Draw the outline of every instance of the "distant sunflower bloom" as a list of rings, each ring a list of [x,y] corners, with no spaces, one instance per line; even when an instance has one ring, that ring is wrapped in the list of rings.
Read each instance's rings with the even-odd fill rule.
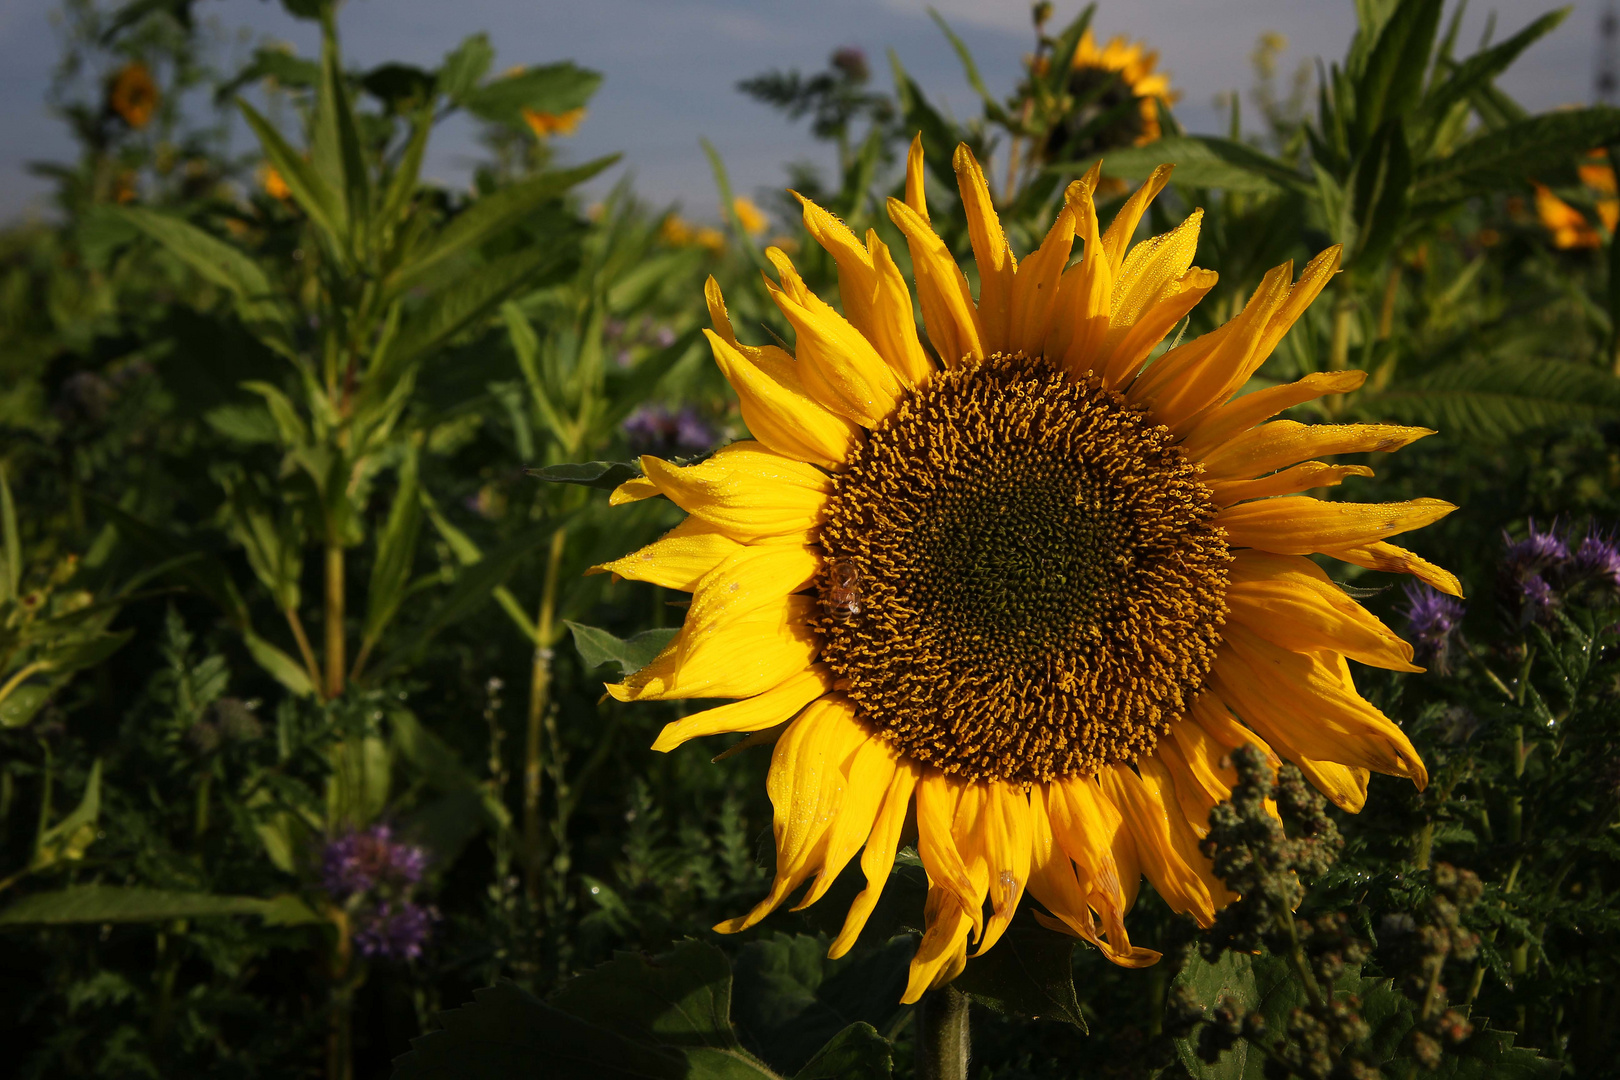
[[[151,121],[159,102],[159,93],[147,67],[138,61],[126,65],[115,74],[109,85],[107,99],[108,108],[134,129],[142,129]]]
[[[544,139],[557,135],[570,136],[574,134],[586,113],[586,108],[580,107],[556,114],[525,107],[521,112],[522,118],[537,138]]]
[[[643,456],[644,475],[614,492],[614,504],[664,494],[690,516],[652,545],[596,569],[694,594],[680,634],[646,667],[607,689],[618,700],[738,698],[666,726],[653,749],[720,732],[776,733],[767,787],[775,810],[776,873],[767,897],[721,932],[753,926],[813,878],[799,906],[816,902],[857,854],[866,882],[830,952],[846,953],[873,911],[914,812],[915,842],[929,881],[925,932],[912,962],[906,1002],[962,972],[971,940],[982,954],[1003,934],[1027,888],[1044,924],[1093,943],[1118,965],[1147,966],[1160,954],[1131,943],[1123,923],[1144,873],[1170,906],[1206,925],[1231,897],[1198,849],[1212,807],[1231,793],[1230,750],[1250,743],[1295,763],[1341,808],[1360,810],[1371,770],[1427,782],[1425,766],[1402,731],[1356,692],[1345,659],[1410,672],[1413,649],[1346,595],[1306,555],[1319,552],[1368,568],[1406,572],[1457,595],[1454,576],[1387,541],[1453,510],[1436,499],[1377,505],[1322,501],[1299,493],[1371,470],[1308,460],[1319,455],[1395,449],[1431,432],[1378,424],[1312,425],[1268,418],[1294,405],[1361,386],[1364,373],[1333,371],[1234,397],[1339,267],[1338,249],[1323,252],[1293,281],[1291,264],[1272,270],[1234,320],[1145,364],[1163,338],[1215,284],[1215,273],[1191,267],[1201,215],[1133,248],[1128,242],[1170,171],[1162,166],[1101,233],[1093,200],[1098,171],[1073,184],[1043,245],[1019,262],[1009,249],[978,161],[962,146],[954,160],[981,285],[978,298],[928,221],[919,140],[910,149],[905,200],[890,199],[889,215],[908,241],[931,354],[919,339],[907,282],[874,231],[862,243],[835,217],[803,198],[805,226],[837,263],[843,315],[809,291],[781,251],[767,252],[780,278],[766,287],[795,332],[797,354],[738,341],[713,278],[707,285],[712,349],[754,436],[689,467]]]
[[[732,200],[732,209],[744,231],[751,235],[761,235],[769,229],[769,222],[765,215],[753,201],[743,196],[738,196]]]
[[[1600,236],[1583,213],[1554,194],[1543,183],[1535,185],[1535,201],[1538,218],[1552,236],[1554,246],[1560,249],[1595,248],[1601,245]],[[1588,162],[1577,169],[1582,184],[1594,193],[1597,213],[1605,229],[1612,235],[1620,221],[1620,199],[1618,195],[1615,174],[1603,151],[1595,151]]]
[[[1079,160],[1113,147],[1145,145],[1160,138],[1159,100],[1173,102],[1177,97],[1167,73],[1156,71],[1158,52],[1148,50],[1145,44],[1116,37],[1100,48],[1089,28],[1083,35],[1074,53],[1068,88],[1077,98],[1102,91],[1090,104],[1065,119],[1048,137],[1046,156],[1050,160]],[[1119,110],[1119,116],[1100,131],[1087,130],[1097,118]],[[1134,108],[1120,108],[1134,99]]]

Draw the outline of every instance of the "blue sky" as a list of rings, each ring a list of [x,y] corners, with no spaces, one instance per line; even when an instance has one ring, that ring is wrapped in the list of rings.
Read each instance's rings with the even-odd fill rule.
[[[833,49],[853,45],[868,52],[878,84],[887,86],[886,49],[892,47],[934,100],[966,115],[974,104],[953,53],[927,15],[924,0],[348,0],[339,21],[346,55],[356,67],[396,60],[430,66],[469,32],[487,30],[498,51],[497,68],[570,58],[606,77],[581,131],[564,145],[564,155],[577,160],[621,150],[639,193],[656,202],[681,202],[693,217],[713,217],[717,200],[698,138],[708,136],[725,156],[738,191],[753,192],[782,185],[784,161],[831,159],[804,129],[735,91],[738,80],[771,68],[819,69]],[[1223,122],[1212,103],[1217,94],[1251,85],[1248,56],[1262,31],[1279,31],[1290,39],[1283,72],[1312,57],[1340,57],[1355,23],[1352,0],[1101,0],[1094,23],[1102,36],[1125,33],[1156,46],[1183,97],[1176,113],[1191,130],[1218,130]],[[26,162],[70,157],[72,148],[60,121],[48,115],[43,98],[59,48],[51,0],[0,0],[0,219],[40,211],[45,184],[26,172]],[[1565,23],[1524,57],[1502,85],[1530,107],[1547,108],[1590,100],[1600,0],[1578,0]],[[935,0],[934,4],[969,42],[993,91],[1009,92],[1031,43],[1026,0]],[[202,0],[196,11],[219,27],[225,39],[281,40],[308,55],[316,42],[309,24],[292,20],[274,0]],[[451,122],[438,138],[427,169],[435,179],[459,184],[476,149],[470,127]],[[1496,4],[1498,38],[1558,5],[1547,0],[1510,0]],[[1491,6],[1474,0],[1465,21],[1464,42],[1477,43]],[[1059,22],[1079,11],[1077,0],[1058,0]]]

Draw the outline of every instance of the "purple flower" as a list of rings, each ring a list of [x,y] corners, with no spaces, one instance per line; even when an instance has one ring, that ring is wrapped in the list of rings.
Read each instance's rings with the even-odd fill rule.
[[[1614,591],[1620,591],[1620,547],[1611,536],[1605,536],[1593,530],[1586,535],[1573,556],[1572,569],[1578,577]]]
[[[1550,531],[1539,531],[1532,519],[1529,523],[1527,539],[1515,542],[1504,536],[1508,543],[1503,566],[1505,572],[1523,580],[1550,571],[1561,570],[1570,558],[1570,551],[1565,541]]]
[[[717,435],[693,405],[686,405],[676,414],[664,405],[647,405],[636,410],[622,425],[633,455],[650,454],[661,457],[688,456],[710,450]]]
[[[427,852],[419,846],[393,841],[390,826],[379,824],[365,830],[348,832],[330,841],[322,854],[322,886],[333,898],[340,901],[384,887],[405,889],[420,883],[426,868]]]
[[[1424,666],[1433,667],[1440,674],[1448,673],[1450,648],[1459,631],[1466,609],[1460,601],[1421,584],[1408,583],[1405,590],[1409,605],[1404,611],[1409,623],[1414,642],[1415,659]]]
[[[1560,602],[1559,589],[1566,584],[1572,561],[1568,544],[1554,532],[1539,530],[1532,519],[1525,540],[1513,541],[1504,534],[1507,545],[1500,571],[1498,587],[1499,598],[1507,611],[1523,626],[1536,622],[1546,623]]]
[[[400,960],[411,960],[419,958],[439,913],[432,907],[406,902],[395,905],[385,901],[368,912],[363,912],[356,921],[353,940],[362,955],[367,957]]]

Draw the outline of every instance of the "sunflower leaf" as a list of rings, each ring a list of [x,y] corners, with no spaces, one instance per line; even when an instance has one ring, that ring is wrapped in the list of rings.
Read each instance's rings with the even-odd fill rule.
[[[627,639],[621,639],[603,629],[565,620],[572,634],[575,645],[588,671],[594,671],[605,666],[616,667],[619,675],[628,675],[644,667],[667,646],[678,631],[674,628],[661,628],[645,630]]]
[[[1073,981],[1074,939],[1034,924],[1016,921],[991,951],[970,961],[954,985],[997,1013],[1014,1013],[1036,1018],[1060,1020],[1087,1032]]]

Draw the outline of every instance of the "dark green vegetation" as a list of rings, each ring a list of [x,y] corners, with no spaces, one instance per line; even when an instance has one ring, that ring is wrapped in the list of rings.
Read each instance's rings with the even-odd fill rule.
[[[926,1073],[916,1032],[960,1030],[897,1005],[921,909],[922,868],[904,855],[860,946],[836,963],[823,955],[856,883],[735,939],[706,930],[759,898],[770,852],[763,749],[711,766],[702,747],[662,757],[645,748],[682,706],[603,703],[600,682],[646,662],[681,616],[664,594],[583,571],[646,542],[677,517],[660,499],[607,512],[605,495],[637,451],[696,454],[744,430],[697,337],[704,274],[720,278],[745,337],[790,333],[756,287],[762,256],[715,162],[729,233],[716,250],[619,189],[589,209],[575,187],[606,163],[563,167],[544,132],[589,100],[598,77],[554,58],[500,75],[481,35],[454,47],[437,70],[344,65],[322,0],[284,0],[328,29],[319,58],[261,49],[242,70],[218,71],[190,0],[138,0],[111,11],[73,0],[56,101],[81,141],[80,160],[57,167],[58,219],[0,235],[0,989],[8,1071],[24,1077],[385,1076],[424,1031],[399,1076],[870,1077]],[[1211,833],[1218,860],[1246,897],[1203,936],[1145,891],[1131,918],[1134,938],[1167,953],[1160,966],[1128,972],[1021,919],[967,974],[975,1077],[1611,1076],[1620,1057],[1619,643],[1611,533],[1620,523],[1620,257],[1578,172],[1620,144],[1620,112],[1592,108],[1531,117],[1492,84],[1557,14],[1465,55],[1439,0],[1360,0],[1361,30],[1308,111],[1262,89],[1258,134],[1233,114],[1230,138],[1185,137],[1163,109],[1165,140],[1108,151],[1105,172],[1133,180],[1167,159],[1179,169],[1148,223],[1156,233],[1203,206],[1201,265],[1222,276],[1185,331],[1199,334],[1231,316],[1270,266],[1345,243],[1348,269],[1281,346],[1264,379],[1350,366],[1372,373],[1362,391],[1328,401],[1332,419],[1401,419],[1442,431],[1347,487],[1354,498],[1446,497],[1464,509],[1410,542],[1466,582],[1467,611],[1408,600],[1428,675],[1356,672],[1365,692],[1407,728],[1431,768],[1429,790],[1375,777],[1367,811],[1350,819],[1255,761]],[[905,258],[881,208],[911,132],[924,133],[934,223],[960,254],[969,247],[948,164],[955,142],[1002,150],[995,191],[1018,252],[1040,240],[1063,185],[1091,163],[1044,160],[1039,147],[1094,144],[1122,118],[1116,82],[1067,78],[1081,22],[1045,37],[1017,94],[962,125],[941,115],[894,57],[892,94],[851,54],[814,77],[774,73],[749,85],[839,145],[841,175],[793,182]],[[484,124],[488,152],[469,193],[422,185],[416,171],[435,122],[458,110]],[[1533,177],[1593,222],[1583,245],[1561,250],[1535,216]],[[1330,571],[1397,628],[1408,629],[1398,581],[1338,564]],[[832,296],[834,271],[780,207],[809,285]],[[223,140],[231,116],[245,117],[256,148],[239,159]],[[1258,809],[1273,783],[1285,830]]]

